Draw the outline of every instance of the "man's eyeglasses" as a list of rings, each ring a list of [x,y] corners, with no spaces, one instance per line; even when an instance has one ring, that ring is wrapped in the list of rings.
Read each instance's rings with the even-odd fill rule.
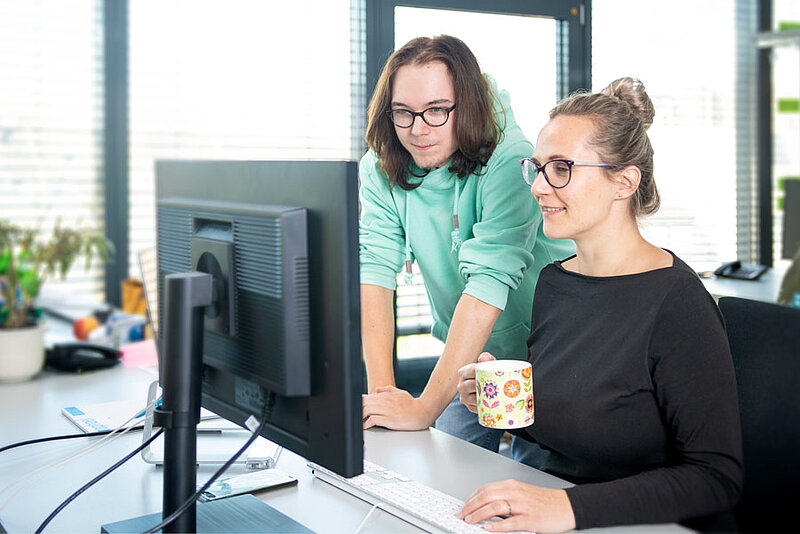
[[[397,127],[404,128],[410,128],[418,115],[429,127],[438,127],[442,126],[448,121],[450,113],[457,107],[454,105],[448,108],[444,107],[433,107],[426,109],[421,112],[415,112],[403,109],[389,110],[387,113],[392,121]]]
[[[556,159],[550,160],[541,165],[529,158],[522,158],[521,162],[523,179],[531,187],[540,172],[544,175],[545,179],[550,186],[556,189],[565,188],[571,180],[573,166],[589,166],[619,168],[625,166],[618,164],[579,162],[565,159]]]

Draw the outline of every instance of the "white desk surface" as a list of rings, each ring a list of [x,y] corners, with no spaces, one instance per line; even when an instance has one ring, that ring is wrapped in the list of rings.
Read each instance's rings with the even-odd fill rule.
[[[776,302],[783,278],[790,264],[789,260],[781,260],[756,280],[740,280],[713,276],[702,280],[708,292],[716,299],[725,296],[731,296],[769,302]]]
[[[566,482],[435,430],[415,432],[394,432],[378,429],[364,432],[366,458],[459,498],[466,499],[477,487],[490,481],[512,478],[547,487],[567,487]],[[154,379],[153,371],[137,368],[117,368],[81,375],[43,373],[31,381],[17,384],[0,384],[0,424],[3,430],[0,446],[23,440],[52,435],[75,433],[75,427],[59,412],[64,405],[141,398],[144,405],[147,385]],[[65,499],[85,483],[141,444],[141,432],[134,431],[116,441],[49,472],[13,499],[8,501],[20,485],[5,491],[6,486],[22,475],[74,452],[99,438],[76,439],[25,446],[0,453],[0,521],[9,533],[32,532]],[[44,532],[99,532],[101,525],[156,512],[161,509],[162,470],[146,463],[137,455],[68,505],[46,528]],[[319,533],[354,532],[370,509],[370,505],[313,477],[304,459],[285,449],[276,466],[300,479],[298,485],[256,494],[259,498]],[[415,527],[378,509],[372,514],[362,530],[367,533],[422,532]],[[686,532],[678,525],[640,525],[635,527],[606,529],[602,532]],[[198,472],[198,481],[206,480],[218,466],[201,466]],[[244,467],[234,465],[226,475],[243,473]],[[212,439],[216,436],[204,436],[198,439]]]

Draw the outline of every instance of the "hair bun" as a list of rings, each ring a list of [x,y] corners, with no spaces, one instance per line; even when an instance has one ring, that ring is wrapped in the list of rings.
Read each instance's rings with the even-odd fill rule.
[[[628,104],[632,112],[643,124],[646,129],[652,124],[655,113],[654,106],[648,95],[642,82],[638,78],[624,77],[612,82],[601,91],[601,93],[617,98]]]

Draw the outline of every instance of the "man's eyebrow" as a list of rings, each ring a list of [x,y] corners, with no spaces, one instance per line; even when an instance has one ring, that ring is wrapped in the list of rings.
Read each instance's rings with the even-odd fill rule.
[[[448,99],[438,99],[426,103],[424,109],[427,109],[431,107],[435,107],[443,104],[452,105],[452,100]],[[392,108],[396,107],[400,107],[408,109],[412,107],[398,101],[392,101],[391,106]]]

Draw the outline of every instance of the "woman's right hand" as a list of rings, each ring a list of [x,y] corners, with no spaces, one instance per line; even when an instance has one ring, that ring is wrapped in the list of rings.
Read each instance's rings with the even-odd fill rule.
[[[458,371],[459,382],[458,383],[458,390],[460,397],[460,402],[465,405],[468,410],[477,414],[477,392],[475,374],[475,362],[461,367]],[[478,358],[477,362],[491,361],[497,359],[488,352],[483,352]]]

